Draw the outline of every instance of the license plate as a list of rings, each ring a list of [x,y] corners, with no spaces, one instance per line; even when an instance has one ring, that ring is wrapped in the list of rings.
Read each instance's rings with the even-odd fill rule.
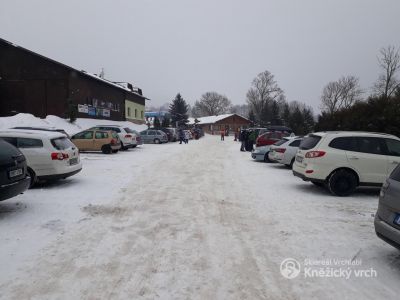
[[[70,165],[74,165],[78,163],[78,158],[73,158],[69,160]]]
[[[400,214],[397,214],[395,218],[394,219],[393,223],[400,226]]]
[[[17,170],[13,170],[9,172],[9,177],[11,178],[19,176],[23,174],[23,169],[15,169]]]
[[[296,160],[297,162],[302,163],[303,161],[303,157],[297,156],[296,155]]]

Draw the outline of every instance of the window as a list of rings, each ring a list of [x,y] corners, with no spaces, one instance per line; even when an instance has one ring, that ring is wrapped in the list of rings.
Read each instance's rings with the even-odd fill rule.
[[[12,137],[1,137],[2,139],[14,146],[17,147],[17,139]]]
[[[388,148],[388,155],[391,156],[400,156],[400,142],[396,140],[390,139],[385,139],[387,148]]]
[[[293,141],[293,142],[289,144],[289,146],[294,147],[299,147],[299,146],[301,142],[301,140],[297,140]]]
[[[321,137],[316,135],[311,135],[309,136],[304,138],[300,144],[300,147],[298,147],[302,150],[308,150],[314,148],[318,143],[321,139]]]
[[[95,134],[95,139],[104,139],[108,138],[108,134],[107,132],[97,131]]]
[[[342,150],[353,151],[357,151],[357,142],[355,138],[353,137],[339,137],[334,139],[330,142],[329,147]]]
[[[278,141],[274,144],[275,146],[279,146],[287,142],[289,140],[287,139],[283,139],[279,141]]]
[[[357,137],[357,144],[358,152],[373,154],[384,155],[386,154],[385,147],[384,142],[383,144],[383,139],[379,138],[369,137]]]
[[[129,118],[131,114],[130,110],[130,107],[127,108],[127,114]]]
[[[399,181],[400,183],[400,165],[398,165],[391,174],[390,177],[392,179],[396,181]]]
[[[153,130],[149,130],[147,134],[150,135],[156,135],[156,132]]]
[[[134,131],[129,128],[128,129],[127,127],[123,129],[128,133],[136,133]]]
[[[68,138],[64,137],[61,138],[53,139],[52,138],[51,142],[54,148],[58,150],[63,150],[75,147],[75,146]]]
[[[42,141],[38,139],[24,138],[17,138],[17,142],[18,148],[39,148],[43,147],[43,143]]]
[[[156,134],[160,136],[162,135],[160,131],[157,131]]]
[[[93,139],[93,131],[86,131],[79,133],[73,136],[72,139]]]
[[[135,118],[137,118],[137,109],[135,109]]]

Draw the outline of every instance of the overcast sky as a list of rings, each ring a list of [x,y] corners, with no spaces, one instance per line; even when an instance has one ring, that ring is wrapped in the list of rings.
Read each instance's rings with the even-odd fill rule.
[[[192,0],[25,0],[0,0],[0,37],[76,68],[98,73],[104,68],[107,79],[114,81],[129,81],[142,88],[146,96],[152,99],[147,105],[159,105],[172,100],[178,91],[191,104],[207,91],[215,91],[226,95],[235,104],[245,103],[247,91],[254,77],[265,69],[273,74],[289,100],[297,100],[310,104],[318,113],[319,99],[323,86],[330,81],[338,79],[342,75],[354,75],[360,78],[361,87],[368,91],[380,72],[376,60],[380,48],[389,45],[400,46],[400,0]]]

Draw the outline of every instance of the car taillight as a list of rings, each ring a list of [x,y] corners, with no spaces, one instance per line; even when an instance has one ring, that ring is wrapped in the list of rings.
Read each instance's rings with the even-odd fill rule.
[[[69,155],[65,153],[58,152],[55,152],[51,153],[51,159],[54,160],[61,160],[68,159],[69,157]]]
[[[286,149],[284,148],[277,148],[273,150],[276,152],[281,153],[285,153]]]
[[[124,138],[132,138],[132,135],[128,134],[124,136],[126,137]]]
[[[305,154],[306,159],[307,158],[316,158],[324,156],[327,153],[324,151],[310,151]]]
[[[111,140],[111,144],[113,145],[117,144],[118,140],[114,138]]]

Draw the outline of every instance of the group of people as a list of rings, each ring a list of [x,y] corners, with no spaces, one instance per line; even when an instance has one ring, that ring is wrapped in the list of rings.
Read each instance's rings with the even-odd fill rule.
[[[257,138],[256,131],[255,131],[251,129],[242,129],[239,136],[239,140],[241,141],[241,146],[240,151],[249,151],[249,152],[253,151],[255,142]]]

